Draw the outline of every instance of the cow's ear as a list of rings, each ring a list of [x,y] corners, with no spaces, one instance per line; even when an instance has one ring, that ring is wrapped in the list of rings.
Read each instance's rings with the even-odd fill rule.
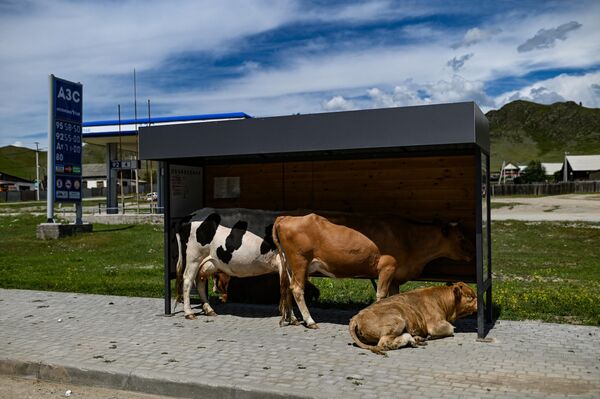
[[[459,302],[462,296],[462,292],[461,288],[459,284],[455,284],[453,287],[453,292],[455,296],[456,301]]]

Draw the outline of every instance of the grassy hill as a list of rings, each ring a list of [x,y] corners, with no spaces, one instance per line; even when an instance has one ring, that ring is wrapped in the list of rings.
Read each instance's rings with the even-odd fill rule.
[[[36,176],[36,159],[35,150],[27,148],[12,146],[6,146],[4,147],[0,147],[0,171],[7,174],[29,180],[35,180]],[[39,155],[40,173],[40,178],[42,178],[46,173],[47,158],[46,157],[47,153],[40,151]]]
[[[29,180],[35,180],[36,173],[35,168],[36,163],[35,158],[35,150],[22,147],[10,146],[0,147],[0,171],[7,174]],[[88,144],[83,147],[83,163],[105,163],[105,147],[97,145],[92,145]],[[40,151],[39,155],[40,173],[40,178],[46,175],[47,161],[47,151]]]
[[[507,104],[499,110],[489,111],[486,115],[490,123],[491,155],[491,170],[499,170],[503,160],[515,163],[526,164],[533,160],[539,160],[543,162],[563,162],[565,151],[573,155],[600,154],[600,109],[596,109],[583,107],[573,102],[556,103],[551,105],[545,105],[519,100]]]

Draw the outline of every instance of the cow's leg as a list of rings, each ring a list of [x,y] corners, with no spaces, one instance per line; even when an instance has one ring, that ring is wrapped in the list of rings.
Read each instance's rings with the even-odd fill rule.
[[[413,337],[408,333],[404,333],[398,336],[396,335],[385,335],[381,337],[377,345],[377,348],[383,350],[394,350],[406,346],[416,347],[417,343]]]
[[[183,281],[183,291],[184,313],[186,319],[195,319],[196,317],[193,312],[191,308],[190,301],[191,287],[193,282],[198,274],[200,267],[200,263],[195,260],[189,262],[184,272]]]
[[[454,326],[446,320],[444,320],[432,326],[428,327],[429,338],[434,339],[440,338],[449,337],[454,335]]]
[[[384,255],[380,257],[378,264],[378,273],[379,271],[377,286],[376,301],[379,301],[387,296],[389,291],[390,285],[392,281],[397,267],[397,263],[394,257],[388,255]]]
[[[293,311],[292,294],[290,287],[290,279],[287,274],[287,269],[280,264],[278,268],[280,280],[280,299],[279,308],[281,316],[282,316],[279,324],[282,326],[286,323],[293,325],[297,325],[298,321],[295,316]]]
[[[291,255],[288,260],[288,273],[292,271],[290,278],[290,288],[303,318],[306,327],[313,329],[319,328],[317,324],[312,318],[305,302],[304,293],[305,282],[306,282],[308,275],[308,262],[306,258],[301,255]]]
[[[206,286],[205,282],[208,280],[209,274],[203,273],[204,265],[199,272],[196,277],[196,288],[200,298],[202,302],[202,308],[206,316],[215,316],[217,315],[210,305],[206,291]]]

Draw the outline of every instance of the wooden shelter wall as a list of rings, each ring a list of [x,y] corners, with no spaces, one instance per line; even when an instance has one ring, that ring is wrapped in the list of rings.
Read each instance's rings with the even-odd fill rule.
[[[462,219],[473,243],[475,239],[475,155],[453,155],[449,156],[422,156],[416,157],[337,160],[210,165],[205,168],[205,195],[204,202],[208,207],[225,208],[235,207],[280,210],[310,209],[365,213],[390,213],[413,219],[428,221],[438,219],[444,221]],[[443,259],[433,262],[426,267],[422,280],[475,280],[475,261],[468,264]],[[214,179],[220,177],[240,177],[240,194],[238,198],[214,198]]]

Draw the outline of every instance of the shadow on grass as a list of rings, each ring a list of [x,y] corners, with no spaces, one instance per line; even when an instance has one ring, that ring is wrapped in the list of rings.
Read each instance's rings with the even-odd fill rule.
[[[92,234],[102,233],[106,233],[110,232],[126,230],[131,229],[137,227],[134,225],[126,225],[128,226],[109,228],[110,229],[94,230],[93,229]]]

